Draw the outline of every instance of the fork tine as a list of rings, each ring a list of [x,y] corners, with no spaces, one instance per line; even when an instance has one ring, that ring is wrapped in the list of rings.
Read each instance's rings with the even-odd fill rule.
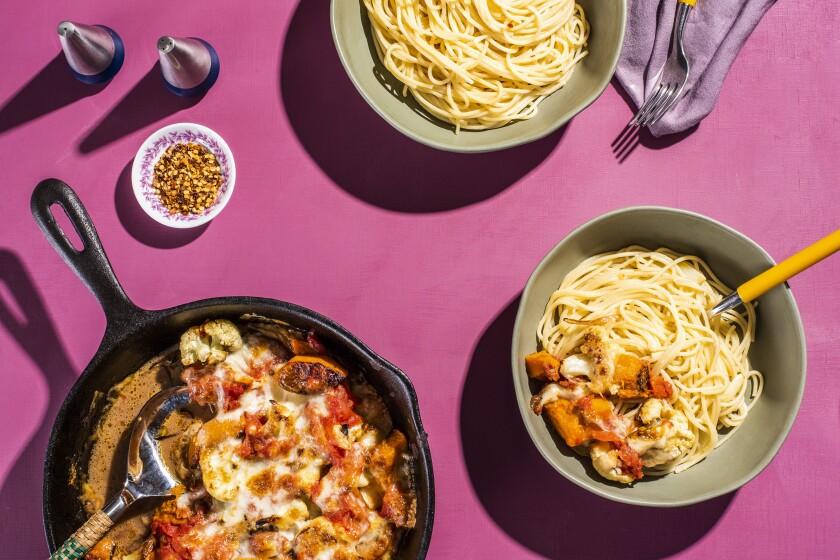
[[[642,118],[659,99],[663,92],[663,87],[660,83],[651,95],[640,108],[634,117],[633,121],[637,125]]]
[[[639,126],[647,126],[649,122],[651,116],[658,112],[663,105],[667,100],[671,92],[672,84],[665,84],[663,91],[663,93],[660,97],[656,105],[650,108],[650,110],[645,114]]]
[[[668,106],[669,101],[673,92],[676,88],[676,84],[667,84],[662,95],[655,106],[650,109],[644,116],[640,123],[640,126],[649,126],[650,124],[651,117],[657,114],[664,107]]]
[[[659,99],[663,90],[663,84],[660,84],[654,92],[645,102],[640,108],[636,114],[631,120],[629,124],[632,126],[635,125],[639,125],[641,119]]]
[[[690,69],[690,63],[685,54],[683,42],[683,32],[689,14],[694,4],[694,0],[679,0],[672,30],[668,57],[654,80],[656,90],[640,108],[638,112],[627,125],[629,126],[650,127],[659,121],[672,107],[679,98],[688,80]]]
[[[647,126],[652,126],[658,122],[670,109],[674,105],[678,99],[681,92],[681,88],[675,86],[675,87],[667,102],[659,112],[652,117],[649,121]]]
[[[670,93],[672,85],[669,83],[663,83],[662,93],[654,105],[649,108],[640,120],[639,126],[647,126],[651,116],[660,109],[662,105],[667,99]]]
[[[646,126],[651,126],[656,119],[666,112],[670,107],[674,99],[674,95],[678,89],[678,84],[671,84],[668,89],[661,102],[656,108],[647,115],[646,120]]]

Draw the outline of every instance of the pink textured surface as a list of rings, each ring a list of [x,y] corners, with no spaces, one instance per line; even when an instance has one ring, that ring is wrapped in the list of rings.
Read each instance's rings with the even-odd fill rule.
[[[0,371],[0,545],[4,559],[25,560],[48,556],[40,519],[40,477],[49,425],[66,391],[94,353],[106,323],[97,302],[44,239],[27,211],[31,189],[44,177],[59,177],[76,189],[95,222],[117,274],[130,297],[142,307],[161,308],[209,296],[256,295],[292,301],[330,316],[406,371],[417,388],[435,463],[438,505],[430,559],[610,557],[751,558],[836,557],[839,482],[835,472],[840,440],[840,404],[836,367],[840,258],[831,259],[791,281],[805,324],[809,361],[808,383],[798,420],[777,458],[759,477],[736,493],[698,506],[668,511],[631,508],[588,495],[552,471],[531,446],[514,406],[507,359],[515,300],[535,264],[566,232],[598,214],[628,205],[659,204],[699,211],[741,230],[780,259],[840,226],[840,136],[836,114],[840,101],[838,10],[830,3],[779,3],[770,11],[734,65],[715,112],[692,134],[669,146],[646,139],[620,164],[609,146],[632,113],[614,87],[563,130],[535,144],[489,156],[456,156],[421,147],[391,131],[360,99],[339,66],[328,30],[327,1],[226,3],[188,0],[181,2],[10,3],[4,7],[0,93]],[[219,131],[233,149],[238,171],[237,189],[228,207],[204,230],[186,234],[161,229],[141,214],[130,193],[128,164],[146,136],[161,125],[182,121],[198,122]],[[68,77],[54,27],[62,19],[110,25],[122,35],[127,51],[124,68],[106,88],[81,86]],[[220,80],[205,98],[191,105],[168,94],[158,80],[154,42],[160,34],[203,37],[216,47],[222,63]],[[484,417],[461,416],[483,407]]]

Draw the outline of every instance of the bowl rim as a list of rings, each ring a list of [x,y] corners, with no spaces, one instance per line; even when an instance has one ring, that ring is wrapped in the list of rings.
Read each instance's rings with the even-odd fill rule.
[[[653,212],[667,214],[675,214],[705,222],[745,241],[772,263],[776,262],[760,245],[744,234],[712,218],[692,211],[662,206],[642,206],[626,207],[608,212],[587,221],[564,236],[541,260],[529,277],[521,295],[514,325],[511,347],[512,372],[517,404],[525,427],[534,445],[545,460],[566,479],[580,487],[610,500],[631,505],[655,507],[677,507],[695,504],[733,492],[760,474],[774,459],[788,436],[798,414],[804,393],[807,370],[807,349],[801,315],[788,283],[782,283],[784,296],[794,312],[796,320],[794,329],[798,344],[801,349],[800,377],[794,400],[793,414],[787,418],[772,445],[765,453],[765,457],[753,468],[734,482],[713,490],[690,498],[678,500],[661,500],[640,498],[635,496],[624,496],[597,480],[583,481],[567,473],[557,465],[537,439],[537,434],[529,421],[533,413],[525,404],[532,395],[524,395],[518,381],[523,369],[517,355],[518,341],[524,320],[525,304],[537,279],[552,260],[563,250],[568,239],[619,215],[641,212]]]
[[[232,197],[236,178],[236,168],[234,159],[231,149],[224,139],[216,132],[208,127],[196,123],[180,122],[161,127],[146,138],[139,148],[133,160],[131,176],[132,188],[137,202],[147,215],[160,224],[177,229],[187,229],[204,225],[216,217],[224,208]],[[177,131],[188,131],[201,133],[210,138],[217,143],[227,162],[228,172],[228,179],[221,197],[204,213],[191,220],[175,220],[153,209],[145,198],[140,179],[140,175],[143,164],[143,154],[158,140],[166,135]],[[205,146],[216,155],[215,150]]]
[[[565,115],[544,129],[530,135],[473,146],[464,146],[430,139],[413,131],[404,125],[390,118],[368,95],[349,63],[345,45],[340,41],[337,29],[337,7],[339,2],[345,2],[349,0],[331,0],[330,11],[330,24],[332,37],[342,65],[354,86],[364,100],[382,119],[404,135],[426,146],[440,150],[458,153],[483,153],[502,150],[537,141],[553,133],[594,103],[604,92],[614,76],[623,48],[626,30],[627,16],[627,0],[619,0],[620,10],[620,23],[617,49],[609,67],[601,81],[583,101],[573,106]],[[466,131],[466,132],[479,134],[485,131]]]

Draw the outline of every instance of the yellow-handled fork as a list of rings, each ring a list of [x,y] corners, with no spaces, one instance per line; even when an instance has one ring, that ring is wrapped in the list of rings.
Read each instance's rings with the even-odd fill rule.
[[[695,4],[695,0],[678,0],[668,57],[665,63],[655,79],[656,84],[652,89],[648,98],[628,124],[628,127],[639,126],[652,126],[666,113],[677,100],[681,94],[687,81],[690,70],[690,64],[685,52],[683,44],[683,32],[689,14]]]
[[[746,302],[750,302],[774,287],[836,252],[840,249],[840,229],[839,229],[750,280],[740,285],[736,291],[726,297],[709,311],[709,316],[712,317]]]

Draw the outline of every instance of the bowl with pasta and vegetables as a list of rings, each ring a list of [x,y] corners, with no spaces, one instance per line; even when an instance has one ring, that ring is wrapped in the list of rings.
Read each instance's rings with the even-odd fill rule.
[[[793,424],[804,389],[806,362],[804,336],[798,311],[789,286],[780,286],[751,303],[711,319],[707,311],[738,285],[774,264],[764,249],[732,228],[695,213],[660,207],[635,207],[612,212],[588,222],[565,237],[540,263],[526,285],[516,320],[512,349],[513,372],[518,404],[529,435],[546,460],[567,479],[599,495],[625,503],[665,507],[691,504],[732,492],[759,474],[773,459]]]
[[[481,152],[498,150],[534,141],[553,132],[597,99],[608,84],[616,68],[623,40],[626,17],[626,0],[514,0],[502,4],[481,0],[446,2],[436,6],[419,0],[333,0],[331,6],[332,32],[341,62],[360,94],[378,114],[398,130],[417,141],[439,149],[460,152]]]

